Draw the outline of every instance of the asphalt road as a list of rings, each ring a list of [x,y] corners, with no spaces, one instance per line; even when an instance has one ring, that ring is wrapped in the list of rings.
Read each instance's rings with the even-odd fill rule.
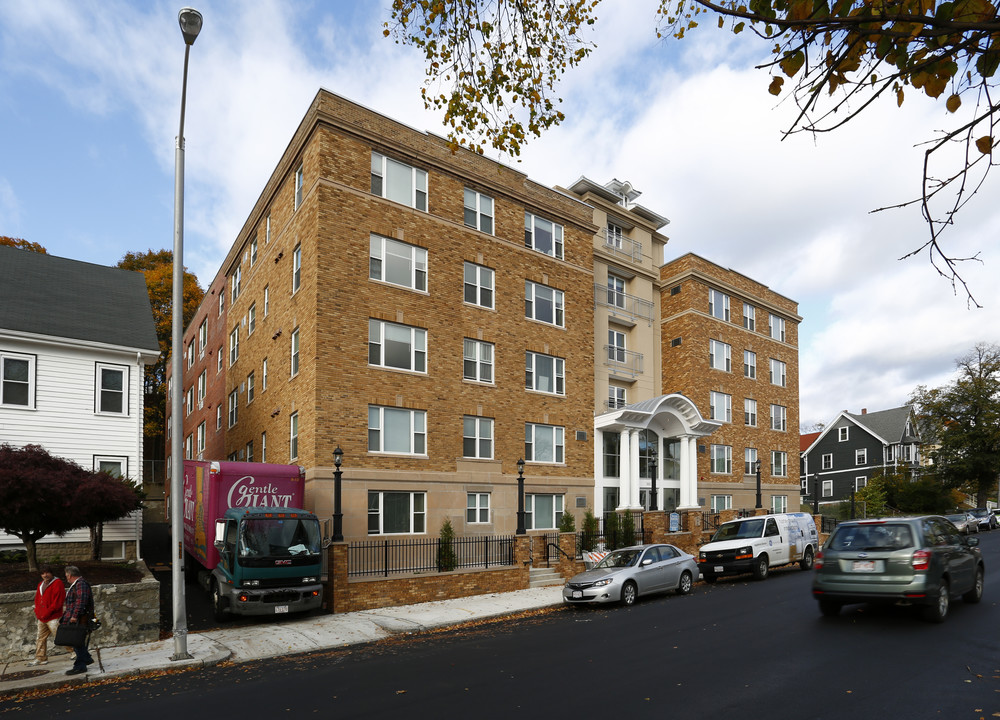
[[[1000,713],[1000,644],[995,627],[1000,597],[1000,531],[980,535],[987,566],[985,597],[979,606],[955,602],[946,624],[925,624],[912,609],[850,606],[838,618],[822,618],[809,592],[810,574],[794,569],[775,572],[766,582],[737,580],[697,586],[689,597],[665,596],[641,600],[634,608],[566,609],[451,631],[403,638],[356,648],[83,688],[17,705],[0,704],[0,713],[14,711],[20,717],[167,718],[224,716],[234,713],[254,718],[300,715],[357,718],[433,717],[458,713],[476,718],[545,717],[573,718],[597,712],[622,717],[704,717],[788,719],[819,718],[855,719],[990,718]]]

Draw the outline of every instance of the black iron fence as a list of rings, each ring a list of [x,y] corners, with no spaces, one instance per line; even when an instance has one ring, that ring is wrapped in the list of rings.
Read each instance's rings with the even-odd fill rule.
[[[355,577],[445,571],[461,568],[485,568],[501,566],[512,566],[514,562],[514,536],[480,536],[476,537],[457,537],[445,542],[438,538],[417,539],[397,538],[351,542],[348,546],[348,577]]]
[[[721,514],[717,511],[702,511],[702,528],[706,531],[713,531],[718,529],[721,523]]]
[[[643,511],[621,513],[609,513],[598,519],[596,529],[584,529],[577,533],[576,553],[577,557],[582,557],[583,553],[593,551],[608,551],[620,548],[649,542],[651,534],[644,529]]]
[[[838,523],[837,518],[824,515],[821,518],[821,527],[820,529],[822,533],[832,533]]]

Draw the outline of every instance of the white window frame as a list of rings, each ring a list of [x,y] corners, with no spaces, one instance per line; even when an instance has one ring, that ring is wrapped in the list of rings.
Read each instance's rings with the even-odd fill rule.
[[[711,497],[711,512],[719,512],[732,509],[732,494],[725,494],[717,495],[713,494]]]
[[[237,265],[234,269],[233,273],[230,279],[231,283],[231,304],[234,304],[238,298],[241,292],[241,287],[242,277],[241,266]]]
[[[831,453],[821,454],[821,470],[829,470],[833,469],[833,454]]]
[[[710,419],[728,423],[732,423],[732,397],[728,394],[714,391],[710,391]]]
[[[185,437],[184,444],[184,460],[193,460],[193,434],[189,434]]]
[[[856,492],[867,485],[868,479],[866,476],[856,476],[854,480],[854,488]]]
[[[290,357],[291,377],[296,377],[299,372],[300,354],[300,329],[298,328],[292,331],[290,338]]]
[[[304,178],[304,164],[300,161],[294,176],[294,201],[293,210],[298,210],[301,205],[303,200]]]
[[[627,405],[627,389],[623,387],[613,385],[609,385],[608,398],[608,406],[609,410],[621,409]]]
[[[271,237],[271,216],[270,212],[266,215],[265,224],[265,245],[269,244]]]
[[[247,333],[248,337],[253,334],[256,328],[256,303],[252,303],[248,310],[248,314]]]
[[[238,398],[238,389],[234,389],[228,396],[228,402],[227,427],[232,428],[238,423],[238,409],[239,405]]]
[[[231,368],[237,362],[239,355],[239,324],[231,332],[229,337],[230,341],[229,346],[229,364]]]
[[[219,346],[217,354],[217,373],[222,372],[224,364],[225,352],[224,346]]]
[[[759,460],[757,448],[746,447],[744,455],[744,475],[755,475],[756,471],[756,462]]]
[[[267,447],[267,435],[266,431],[261,432],[261,463],[267,462],[267,457],[266,453]]]
[[[541,464],[565,464],[565,428],[561,426],[533,423],[525,423],[525,461]],[[552,459],[536,457],[536,449],[539,444],[540,435],[548,435],[553,453]]]
[[[621,309],[625,309],[626,305],[626,292],[627,280],[609,271],[607,278],[607,301],[609,306],[615,307]]]
[[[526,350],[525,357],[525,388],[535,392],[565,396],[565,360],[558,357]],[[551,389],[545,389],[541,381],[547,377],[543,371],[551,369],[551,372],[548,376]]]
[[[187,365],[188,370],[193,366],[195,359],[195,353],[196,349],[194,339],[188,345],[186,351]]]
[[[245,446],[245,462],[253,462],[253,440],[249,440]]]
[[[772,477],[787,477],[787,453],[784,451],[779,451],[775,450],[771,452],[771,473]]]
[[[494,210],[495,204],[493,198],[469,188],[464,188],[464,210],[463,217],[465,225],[472,228],[491,235],[494,235]]]
[[[116,365],[108,363],[95,363],[95,413],[101,415],[108,415],[124,417],[129,415],[129,400],[130,370],[129,366]],[[104,376],[106,372],[115,373],[120,377],[121,389],[104,389]],[[105,392],[114,393],[120,398],[121,410],[105,409],[104,398]]]
[[[822,480],[822,497],[833,497],[833,480]]]
[[[222,405],[220,402],[216,407],[216,432],[220,431],[222,427]]]
[[[368,490],[368,535],[395,535],[422,534],[426,533],[426,525],[427,505],[425,492],[387,491]],[[386,495],[408,495],[408,530],[395,532],[387,532],[385,528],[383,511]]]
[[[787,368],[786,363],[774,358],[770,358],[769,373],[769,377],[771,384],[782,387],[787,387]]]
[[[250,255],[249,260],[251,266],[255,264],[257,260],[258,256],[258,241],[256,237],[251,240],[250,251]]]
[[[746,350],[744,352],[744,377],[751,379],[756,379],[757,375],[756,370],[756,353],[752,351]]]
[[[464,337],[463,346],[463,379],[469,381],[494,385],[494,365],[495,349],[492,343]]]
[[[755,306],[745,302],[743,304],[743,327],[748,330],[755,331]]]
[[[36,397],[36,367],[37,355],[8,352],[0,352],[0,407],[16,409],[35,409]],[[26,403],[9,402],[5,399],[9,397],[8,390],[13,391],[13,386],[20,388],[27,385]],[[27,379],[23,380],[19,378],[15,379],[9,365],[25,362],[27,370]]]
[[[769,334],[772,339],[784,342],[786,338],[785,325],[785,319],[769,313]]]
[[[371,155],[371,191],[374,195],[426,212],[428,199],[428,176],[427,172],[373,151]],[[408,173],[408,198],[403,200],[403,196],[389,195],[389,185],[396,185],[387,181],[390,171],[395,179],[398,172],[401,179]]]
[[[844,426],[839,428],[838,429],[838,442],[844,442],[849,440],[849,426]]]
[[[375,405],[368,405],[368,452],[373,453],[397,455],[427,456],[427,426],[426,411]],[[386,449],[386,417],[396,418],[395,423],[405,419],[406,425],[405,449]],[[401,438],[392,438],[392,447],[402,447]]]
[[[197,452],[200,458],[205,451],[206,443],[206,424],[203,420],[197,427]]]
[[[427,293],[428,273],[428,252],[425,248],[376,234],[371,232],[369,246],[369,279],[419,292]],[[388,279],[390,262],[393,269],[403,269],[407,279],[398,283],[393,272],[394,279]]]
[[[246,383],[247,405],[249,405],[253,402],[255,394],[255,374],[252,370],[247,377]]]
[[[732,447],[728,445],[712,444],[710,447],[710,465],[712,474],[732,474]]]
[[[302,256],[302,250],[301,245],[296,245],[292,254],[292,293],[293,295],[300,289],[301,285]]]
[[[493,310],[495,306],[495,271],[487,267],[466,261],[463,270],[463,298],[465,303]]]
[[[538,283],[525,280],[525,317],[534,321],[558,327],[564,327],[564,295],[563,291]],[[552,308],[552,321],[539,316],[538,309],[540,302],[550,303]],[[552,294],[550,298],[539,299],[540,295]]]
[[[564,259],[564,227],[559,224],[525,211],[525,247],[558,259]],[[540,223],[550,224],[551,249],[549,250],[540,245],[536,236]]]
[[[620,226],[608,220],[606,227],[606,244],[617,249],[622,249],[623,245],[624,229]]]
[[[298,458],[298,451],[299,423],[298,412],[293,412],[289,417],[289,456],[290,460],[294,460]]]
[[[771,429],[776,431],[787,432],[787,407],[776,404],[770,404],[771,422]]]
[[[128,460],[127,456],[118,456],[96,455],[93,461],[93,470],[97,472],[104,472],[118,478],[127,477],[127,470]],[[101,466],[116,466],[116,470],[108,467]]]
[[[205,318],[199,326],[198,340],[199,344],[199,357],[203,358],[206,352],[208,339],[207,334],[207,318]]]
[[[261,388],[261,392],[265,392],[267,388],[268,374],[268,359],[266,356],[262,361],[262,369]]]
[[[728,322],[730,319],[730,299],[729,295],[718,290],[713,289],[709,289],[709,313],[711,316]]]
[[[627,350],[626,343],[626,333],[610,328],[608,329],[608,361],[623,364],[626,362],[626,354]]]
[[[269,312],[269,285],[266,285],[263,290],[263,317],[266,318]]]
[[[194,387],[189,387],[185,394],[185,416],[189,415],[193,412],[194,408]]]
[[[867,465],[867,448],[860,448],[855,450],[855,465]]]
[[[525,495],[525,529],[555,529],[559,527],[564,511],[564,495],[555,493],[533,493]],[[537,501],[539,497],[551,498],[552,516],[545,518],[544,526],[537,521]]]
[[[427,329],[370,318],[369,321],[368,366],[427,374]],[[407,365],[395,365],[387,362],[387,348],[390,342],[406,347]],[[393,335],[390,340],[387,335]]]
[[[755,399],[745,398],[744,403],[745,426],[752,427],[757,427],[757,402]]]
[[[710,352],[709,354],[710,368],[727,372],[731,372],[731,345],[717,340],[710,340]]]
[[[197,400],[199,410],[203,407],[207,391],[207,370],[203,370],[198,378],[197,385]]]
[[[490,523],[490,493],[486,492],[467,492],[466,520],[467,524],[486,524]]]
[[[782,514],[787,512],[788,504],[788,495],[772,495],[771,500],[771,509],[772,513]]]
[[[463,419],[463,457],[477,459],[493,459],[494,443],[494,433],[495,423],[493,418],[465,415]]]

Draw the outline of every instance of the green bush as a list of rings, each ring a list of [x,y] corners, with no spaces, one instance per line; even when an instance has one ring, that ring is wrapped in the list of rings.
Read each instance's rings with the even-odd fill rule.
[[[563,512],[560,520],[559,527],[560,532],[575,532],[576,528],[575,517],[571,512]]]
[[[457,558],[454,549],[454,540],[455,534],[449,519],[446,518],[442,524],[439,536],[439,542],[437,559],[439,573],[454,570],[457,564]]]
[[[593,551],[597,543],[599,535],[599,521],[589,507],[585,510],[582,527],[582,551],[589,552]]]

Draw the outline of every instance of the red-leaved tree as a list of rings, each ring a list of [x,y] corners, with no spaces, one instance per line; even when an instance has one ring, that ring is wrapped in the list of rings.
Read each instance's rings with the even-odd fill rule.
[[[132,481],[103,472],[89,472],[78,485],[74,494],[73,510],[78,522],[78,527],[87,526],[90,531],[91,560],[100,560],[103,540],[103,524],[115,520],[122,518],[141,507],[141,492]]]

